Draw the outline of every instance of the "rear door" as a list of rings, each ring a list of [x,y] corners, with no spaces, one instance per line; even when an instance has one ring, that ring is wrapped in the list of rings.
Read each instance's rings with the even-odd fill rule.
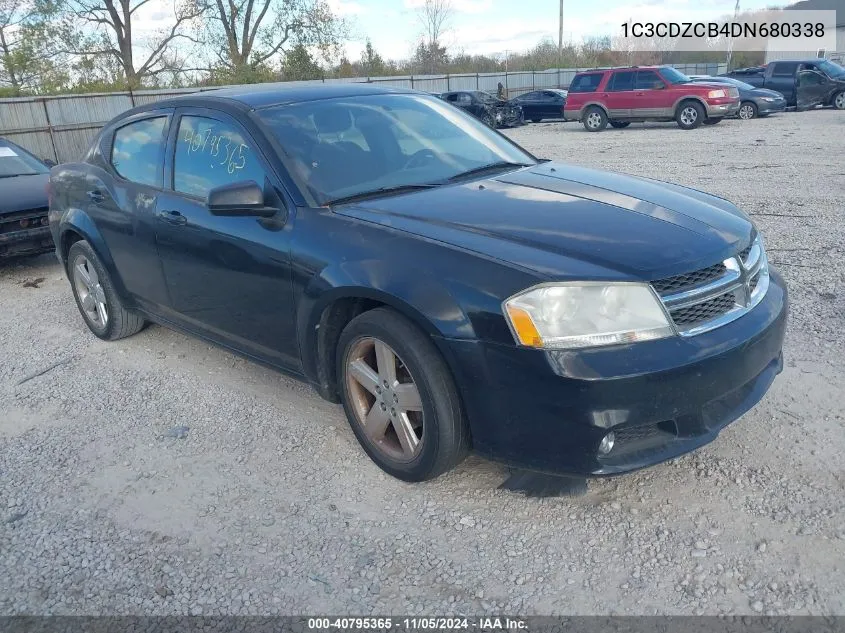
[[[542,109],[544,118],[560,118],[562,115],[562,108],[564,104],[563,98],[557,93],[550,91],[542,91],[541,96]]]
[[[610,119],[622,119],[638,115],[636,108],[639,104],[634,94],[636,71],[631,70],[615,71],[608,82],[604,96]]]
[[[532,91],[524,94],[517,98],[517,102],[523,109],[524,118],[529,119],[527,120],[542,119],[545,115],[540,98],[541,92],[539,91]]]
[[[289,250],[292,209],[279,179],[249,133],[239,122],[222,112],[199,108],[180,108],[169,137],[167,155],[168,191],[159,198],[156,208],[156,239],[171,300],[170,318],[215,340],[279,366],[298,371],[301,367],[295,335]],[[213,187],[254,180],[265,190],[265,205],[279,208],[280,212],[272,218],[217,216],[210,213],[206,196]]]
[[[796,92],[797,74],[799,62],[773,62],[771,65],[771,74],[765,85],[766,88],[778,91],[786,98],[788,105],[796,105]]]
[[[648,118],[660,118],[672,116],[673,96],[667,88],[666,84],[655,70],[640,70],[636,72],[634,98],[635,105],[632,111],[633,116]]]
[[[106,168],[92,166],[88,169],[83,190],[85,208],[102,235],[124,287],[137,303],[151,312],[158,312],[168,301],[165,283],[155,243],[154,226],[154,215],[157,202],[163,191],[163,168],[166,138],[173,112],[169,110],[154,110],[126,119],[102,136],[100,148]]]

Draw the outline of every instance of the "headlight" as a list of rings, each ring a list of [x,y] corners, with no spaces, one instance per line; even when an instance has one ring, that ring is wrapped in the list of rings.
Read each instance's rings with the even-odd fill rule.
[[[649,284],[631,283],[575,282],[536,286],[507,299],[503,304],[504,313],[517,342],[525,346],[549,349],[569,349],[636,342],[666,337],[676,334],[660,301]]]
[[[726,96],[726,94],[724,90],[720,89],[716,90],[712,90],[708,92],[708,98],[721,98]]]
[[[775,97],[762,97],[763,100],[769,102],[773,102],[779,100]]]

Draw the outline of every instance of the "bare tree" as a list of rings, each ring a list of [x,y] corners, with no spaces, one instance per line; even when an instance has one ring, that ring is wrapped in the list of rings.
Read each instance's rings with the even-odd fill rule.
[[[116,62],[127,85],[132,88],[140,86],[143,80],[162,74],[185,69],[184,55],[178,55],[177,46],[180,40],[197,41],[191,34],[191,26],[204,12],[206,7],[202,0],[174,0],[172,17],[168,27],[148,37],[137,37],[133,27],[138,11],[152,0],[65,0],[67,21],[65,31],[68,52],[90,58],[107,57]],[[135,58],[140,51],[140,59]]]
[[[327,58],[337,51],[347,29],[345,22],[333,13],[327,3],[322,0],[213,0],[212,12],[207,25],[212,39],[219,33],[225,45],[217,52],[217,62],[231,75],[242,76],[274,60],[281,60],[286,52],[297,46],[302,46],[318,50]]]
[[[427,72],[432,73],[447,61],[447,51],[442,40],[449,29],[449,25],[454,13],[454,9],[450,0],[424,0],[423,4],[417,9],[417,17],[422,27],[421,40],[415,53],[415,58],[422,62]]]

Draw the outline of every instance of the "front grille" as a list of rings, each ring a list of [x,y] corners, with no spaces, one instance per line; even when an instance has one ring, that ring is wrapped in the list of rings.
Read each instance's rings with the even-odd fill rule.
[[[653,287],[661,296],[679,291],[684,291],[707,283],[723,276],[726,270],[724,263],[719,263],[712,266],[696,271],[667,278],[652,282]]]
[[[676,325],[683,328],[694,326],[722,315],[734,308],[736,304],[734,292],[729,292],[724,294],[691,306],[671,311],[671,315]]]
[[[688,336],[700,333],[727,323],[751,310],[765,296],[769,282],[769,276],[761,241],[758,236],[752,244],[735,256],[703,269],[651,282],[653,287],[660,297],[679,334]]]
[[[9,233],[43,227],[48,225],[48,207],[39,208],[5,214],[0,217],[0,234]]]

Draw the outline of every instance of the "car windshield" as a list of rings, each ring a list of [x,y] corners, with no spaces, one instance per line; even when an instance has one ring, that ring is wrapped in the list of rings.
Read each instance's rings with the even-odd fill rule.
[[[441,100],[421,94],[383,94],[349,98],[327,99],[266,108],[258,111],[258,116],[275,137],[284,153],[283,159],[289,170],[311,193],[320,204],[373,192],[399,192],[415,186],[436,186],[488,166],[493,170],[537,163],[532,156],[473,117]]]
[[[845,77],[845,68],[836,63],[826,60],[819,63],[819,68],[826,74],[830,77],[834,77],[838,78]]]
[[[700,77],[702,78],[697,78],[693,81],[700,83],[710,83],[729,84],[737,87],[743,90],[754,90],[755,87],[745,82],[731,78],[725,77]]]
[[[688,76],[674,68],[670,67],[663,67],[659,69],[660,75],[667,81],[672,84],[676,84],[687,83],[691,81]]]
[[[41,174],[50,172],[48,167],[26,152],[15,146],[0,144],[0,178],[9,177]]]

